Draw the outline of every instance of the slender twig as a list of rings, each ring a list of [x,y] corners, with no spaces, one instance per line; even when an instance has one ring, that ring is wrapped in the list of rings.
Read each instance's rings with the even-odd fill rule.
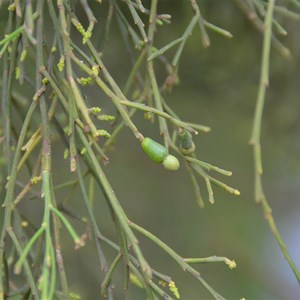
[[[153,0],[151,3],[151,6],[149,18],[149,22],[148,35],[149,43],[147,49],[147,59],[148,57],[147,66],[148,74],[151,85],[155,103],[156,109],[162,112],[163,111],[163,107],[158,85],[154,70],[154,66],[153,61],[149,59],[152,53],[152,48],[154,40],[154,35],[156,27],[157,4],[158,4],[157,0]],[[170,142],[170,136],[166,121],[164,118],[159,117],[159,122],[160,134],[162,134],[164,139],[164,143],[167,148]]]
[[[88,213],[89,219],[92,227],[97,249],[100,262],[101,266],[101,269],[105,272],[107,272],[108,267],[107,263],[102,247],[97,238],[97,237],[100,233],[94,214],[90,203],[84,183],[80,165],[79,165],[77,169],[77,174],[82,194],[85,206]]]
[[[197,280],[201,282],[206,289],[213,295],[215,299],[225,299],[220,295],[210,286],[207,283],[201,276],[200,273],[193,268],[188,264],[185,261],[185,260],[172,249],[167,245],[151,233],[142,227],[132,222],[129,222],[130,226],[151,240],[155,243],[174,259],[183,269],[185,271],[186,271],[196,278]]]
[[[122,227],[131,243],[134,250],[141,265],[141,268],[145,275],[151,276],[151,269],[145,259],[138,244],[138,241],[131,230],[128,224],[128,220],[126,215],[117,198],[112,188],[94,154],[91,148],[83,134],[79,132],[82,140],[86,148],[91,160],[93,161],[96,172],[97,170],[97,175],[99,179],[102,183],[104,189],[110,201],[110,203],[113,208],[115,213],[119,220]]]
[[[16,182],[17,172],[17,168],[21,152],[22,145],[24,142],[28,126],[31,119],[34,111],[37,105],[35,100],[30,106],[25,119],[24,120],[17,144],[15,153],[12,165],[12,168],[7,188],[5,200],[3,205],[5,206],[4,220],[3,221],[2,230],[0,240],[0,257],[1,261],[3,260],[5,243],[7,230],[11,225],[11,216],[13,208],[13,204],[14,192]],[[0,289],[1,287],[0,293],[4,293],[2,284],[3,280],[3,274],[4,273],[0,272]]]
[[[128,113],[121,104],[118,97],[114,94],[102,80],[88,67],[84,64],[77,58],[73,55],[72,56],[72,60],[89,75],[93,77],[95,81],[108,97],[111,99],[118,109],[124,120],[128,126],[133,132],[136,137],[140,140],[144,139],[143,138],[142,134],[139,132],[137,128],[128,115]]]
[[[270,54],[272,30],[272,22],[275,0],[270,0],[268,3],[267,12],[264,25],[265,30],[263,44],[261,68],[260,79],[255,112],[254,117],[252,135],[250,143],[253,145],[255,168],[255,198],[258,203],[261,203],[265,218],[267,221],[271,230],[275,237],[285,258],[288,262],[293,271],[296,278],[300,285],[300,273],[297,268],[290,255],[276,225],[275,221],[272,215],[272,210],[267,200],[263,190],[262,179],[263,168],[262,167],[261,142],[261,133],[263,109],[264,107],[266,90],[269,84],[269,74]]]
[[[111,280],[111,278],[117,265],[121,259],[122,257],[121,253],[118,253],[118,254],[112,263],[101,285],[101,294],[104,296],[108,295],[107,294],[107,289]]]
[[[31,289],[34,299],[39,299],[38,297],[38,293],[37,289],[32,272],[29,265],[29,264],[25,257],[23,263],[24,264],[24,268],[26,273],[26,276],[28,280],[28,283]],[[16,236],[11,227],[10,226],[7,230],[7,231],[15,246],[19,255],[19,256],[23,255],[24,251],[21,246]]]
[[[173,258],[186,271],[192,274],[215,298],[222,299],[190,265],[172,249],[149,232],[129,220],[101,165],[108,163],[107,150],[123,127],[128,126],[139,142],[145,139],[131,116],[137,111],[146,112],[145,118],[151,116],[151,122],[157,116],[165,146],[178,149],[175,144],[178,131],[183,129],[197,135],[198,131],[208,132],[210,128],[181,120],[164,101],[162,94],[166,89],[166,84],[160,84],[159,75],[155,70],[156,62],[162,63],[169,75],[175,77],[176,69],[164,58],[151,62],[157,25],[170,24],[170,14],[158,14],[158,0],[152,0],[150,10],[145,9],[141,0],[125,0],[125,6],[114,0],[110,0],[106,21],[102,31],[105,41],[113,16],[117,20],[126,48],[132,64],[131,70],[124,88],[119,85],[107,66],[105,54],[99,52],[103,47],[96,47],[91,38],[97,21],[90,1],[79,0],[89,23],[86,30],[76,15],[75,0],[52,0],[28,1],[13,0],[9,8],[6,34],[0,42],[0,58],[3,62],[1,117],[1,130],[4,134],[0,141],[3,145],[7,169],[3,177],[7,177],[3,224],[0,240],[0,257],[3,268],[0,273],[0,300],[16,295],[23,298],[46,299],[67,299],[71,297],[63,256],[63,237],[61,227],[66,228],[78,248],[87,242],[91,232],[95,239],[95,246],[99,259],[99,268],[105,272],[101,292],[113,300],[112,279],[118,270],[117,265],[121,263],[124,270],[123,282],[125,298],[130,300],[130,278],[136,278],[145,291],[147,299],[168,299],[179,298],[178,290],[170,277],[159,272],[149,265],[135,234],[135,230],[145,235]],[[107,132],[103,129],[98,129],[105,116],[109,119],[109,115],[98,115],[88,105],[89,98],[85,98],[86,89],[80,86],[84,81],[77,80],[77,73],[86,73],[87,84],[94,84],[109,99],[117,111],[119,124],[112,131],[111,137],[105,142],[99,136]],[[187,40],[197,22],[206,41],[206,27],[230,38],[229,33],[203,19],[196,1],[190,0],[195,15],[180,39],[161,49],[159,55],[178,43],[179,47],[176,56],[177,63]],[[71,175],[78,178],[54,186],[52,171],[53,148],[58,141],[69,151]],[[97,199],[94,188],[94,182],[98,185],[106,201],[114,226],[118,245],[102,235],[96,216],[98,205],[93,204]],[[198,200],[202,198],[193,171],[198,170],[198,174],[205,178],[209,186],[214,183],[230,191],[234,190],[205,173],[201,167],[229,175],[227,171],[190,157],[180,154],[191,174]],[[37,199],[43,208],[41,225],[33,225],[26,213],[20,215],[18,203],[27,204],[27,200]],[[67,207],[66,200],[70,199],[79,188],[87,211],[87,218]],[[16,253],[20,255],[15,266],[15,273],[21,273],[27,283],[25,287],[17,287],[11,275]],[[109,267],[102,246],[104,242],[118,252],[116,258]],[[79,237],[68,217],[81,222],[86,226],[86,232]],[[33,98],[21,97],[16,91],[22,83],[27,83],[26,89],[32,89]],[[57,188],[68,187],[67,195],[57,202]],[[80,44],[74,37],[74,26],[84,38]],[[45,27],[49,18],[52,29],[45,34]],[[123,12],[128,8],[137,27],[131,24],[131,16]],[[21,123],[12,119],[12,113],[16,111]],[[190,263],[199,263],[201,259],[191,259]],[[86,178],[90,183],[89,192],[86,187]],[[148,25],[143,17],[149,15]],[[164,291],[165,283],[170,291]],[[33,68],[27,68],[31,63]],[[35,109],[38,104],[40,109]]]
[[[146,33],[144,29],[145,25],[144,25],[135,8],[130,0],[125,0],[125,1],[127,4],[131,13],[135,23],[138,27],[145,43],[149,42],[148,41],[148,39]]]
[[[208,132],[211,128],[204,126],[181,121],[177,118],[173,117],[167,113],[161,110],[142,104],[135,102],[128,101],[124,101],[120,101],[121,104],[129,107],[136,108],[140,110],[153,113],[168,120],[176,126],[182,128],[184,128],[190,131],[191,133],[198,134],[198,131],[195,129],[201,130],[204,132]]]

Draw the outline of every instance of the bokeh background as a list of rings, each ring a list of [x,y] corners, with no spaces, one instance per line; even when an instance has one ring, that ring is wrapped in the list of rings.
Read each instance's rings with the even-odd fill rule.
[[[124,129],[109,155],[110,161],[105,170],[114,190],[130,219],[149,230],[169,245],[183,257],[225,256],[236,261],[238,268],[231,270],[224,264],[208,264],[197,267],[205,279],[219,292],[228,299],[299,299],[300,289],[265,220],[260,206],[253,201],[253,163],[252,150],[249,143],[259,78],[262,43],[262,34],[256,31],[233,1],[205,0],[199,2],[202,13],[208,21],[226,29],[233,34],[234,39],[227,39],[210,31],[211,45],[207,50],[202,47],[199,29],[195,29],[186,46],[180,64],[180,84],[174,88],[172,93],[165,96],[168,103],[182,119],[210,126],[213,130],[207,134],[199,134],[195,139],[199,159],[232,171],[233,177],[218,178],[240,190],[242,196],[236,197],[215,188],[215,205],[209,204],[203,184],[202,193],[206,200],[206,208],[200,209],[195,200],[188,174],[183,167],[177,172],[169,172],[149,161],[128,129]],[[263,179],[266,195],[273,209],[273,214],[292,257],[300,269],[299,196],[300,191],[299,144],[299,74],[300,42],[297,22],[277,16],[281,23],[288,31],[288,36],[279,39],[291,50],[292,57],[288,59],[282,57],[272,48],[270,84],[267,94],[262,133],[262,146],[264,173]],[[63,248],[72,292],[82,295],[82,299],[99,299],[100,284],[102,276],[93,243],[75,252],[71,240],[67,237]],[[140,245],[150,263],[161,272],[171,275],[179,289],[182,300],[207,299],[212,298],[196,280],[184,272],[160,249],[140,235]],[[181,35],[193,14],[187,1],[164,0],[159,2],[159,12],[172,14],[172,24],[158,28],[155,45],[160,48]],[[121,40],[117,24],[114,20],[111,26],[110,36],[104,48],[104,60],[109,70],[120,86],[124,86],[130,70],[130,65]],[[115,233],[103,195],[96,188],[95,211],[102,233],[115,240]],[[53,145],[54,158],[53,167],[56,185],[69,179],[68,162],[63,159],[63,146],[59,143]],[[158,126],[143,118],[143,113],[136,113],[134,120],[143,134],[160,140]],[[95,87],[86,91],[89,101],[100,106],[105,113],[115,114],[115,110]],[[38,225],[43,207],[41,203],[33,200],[22,203],[24,212]],[[79,191],[75,190],[66,205],[80,216],[86,215]],[[104,24],[108,6],[105,0],[103,5],[93,4],[94,12],[99,21],[98,27]],[[117,299],[122,299],[122,270],[120,267],[114,278]],[[141,289],[133,287],[134,299],[145,299],[145,295]],[[58,202],[67,196],[66,189],[57,191]],[[112,260],[115,253],[104,245],[107,256]],[[85,229],[81,223],[74,221],[75,226],[80,233]],[[165,56],[172,58],[174,51],[170,50]],[[79,7],[77,13],[81,14]]]

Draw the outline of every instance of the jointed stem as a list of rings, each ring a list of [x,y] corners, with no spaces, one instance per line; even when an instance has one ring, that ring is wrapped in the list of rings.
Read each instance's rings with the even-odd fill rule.
[[[8,250],[19,255],[15,270],[19,273],[24,265],[24,276],[27,282],[28,295],[21,296],[39,299],[54,299],[58,293],[66,299],[70,297],[67,276],[62,255],[61,226],[67,229],[78,247],[83,245],[89,234],[78,236],[65,214],[83,221],[93,232],[100,263],[99,269],[103,269],[105,273],[101,291],[113,300],[111,281],[118,263],[122,262],[125,271],[124,286],[126,299],[130,299],[130,274],[134,274],[144,287],[148,299],[172,299],[160,284],[159,280],[169,284],[170,290],[174,283],[171,278],[151,268],[147,262],[134,232],[135,229],[146,236],[172,257],[184,270],[190,273],[217,299],[222,299],[190,265],[172,249],[152,234],[141,227],[129,221],[105,174],[98,156],[107,162],[106,150],[120,131],[126,124],[139,141],[145,139],[132,118],[136,110],[144,111],[158,116],[160,130],[163,135],[165,146],[178,150],[171,140],[168,126],[196,134],[200,131],[208,132],[210,128],[180,120],[162,98],[165,87],[161,87],[154,68],[157,61],[149,60],[153,51],[156,24],[170,23],[170,14],[157,15],[158,0],[151,1],[151,10],[146,10],[140,0],[125,1],[137,26],[131,26],[118,1],[111,0],[107,22],[116,14],[128,52],[134,62],[125,87],[121,88],[110,73],[98,48],[93,45],[91,35],[96,23],[96,18],[90,6],[90,1],[84,0],[79,1],[89,21],[87,31],[82,27],[73,9],[76,1],[68,0],[47,1],[48,11],[44,7],[46,0],[32,1],[24,1],[14,0],[9,8],[16,10],[10,12],[6,35],[0,42],[0,60],[3,56],[2,104],[4,143],[4,150],[7,167],[8,180],[4,207],[5,211],[4,222],[0,239],[0,258],[8,271],[0,272],[0,300],[11,296],[9,283],[13,283],[10,273],[13,256],[8,261],[5,254]],[[70,212],[67,207],[64,211],[64,200],[57,204],[52,172],[52,145],[57,137],[69,151],[71,172],[76,172],[78,180],[72,182],[71,194],[79,185],[87,211],[88,221]],[[102,150],[98,123],[101,117],[90,109],[84,96],[85,91],[76,83],[77,73],[83,71],[89,76],[85,78],[88,83],[96,83],[98,89],[108,97],[117,110],[121,120]],[[93,190],[88,194],[85,181],[86,175],[94,180],[102,191],[115,226],[118,245],[101,235],[93,209]],[[31,227],[35,230],[24,248],[20,242],[25,229],[22,228],[23,216],[18,215],[18,204],[22,198],[24,204],[28,193],[44,204],[41,225]],[[19,83],[28,82],[34,96],[32,100],[25,99],[28,104],[26,117],[21,106],[15,105],[14,109],[19,111],[22,123],[21,131],[11,119],[10,99],[16,86],[13,75],[21,72],[20,78],[15,77]],[[205,21],[200,14],[196,1],[190,0],[195,15],[185,31],[175,57],[178,62],[187,39],[198,20],[203,36],[208,43],[204,26],[228,35],[225,31]],[[234,190],[206,174],[201,167],[217,171],[229,176],[226,171],[200,161],[193,157],[185,158],[180,154],[190,168],[195,167],[206,178],[212,194],[210,184],[214,183],[227,190],[233,192]],[[109,264],[102,248],[102,240],[118,251],[115,260]],[[27,58],[35,67],[35,84],[27,71],[23,50],[31,51]],[[52,22],[53,35],[49,46],[45,35],[45,21],[48,15]],[[72,23],[83,36],[83,45],[78,45],[73,37]],[[160,58],[168,72],[174,71],[168,60]],[[127,35],[134,39],[134,44],[139,47],[140,53],[136,54]],[[28,167],[28,173],[23,172],[25,163],[30,165],[35,158],[34,167]],[[149,15],[149,23],[144,25],[141,14]],[[62,291],[57,292],[57,273]],[[27,177],[25,183],[18,177],[24,173]],[[86,164],[85,174],[82,174],[81,162]],[[18,183],[22,190],[15,196],[16,187]],[[128,93],[136,90],[138,95],[129,97]],[[60,121],[60,113],[68,119]],[[18,218],[18,222],[12,222],[13,217]],[[52,132],[52,125],[55,125],[56,132]],[[56,58],[60,58],[59,64],[55,64]],[[26,227],[27,216],[23,218]],[[9,236],[12,243],[6,243]],[[38,104],[40,111],[34,110]],[[138,99],[130,102],[128,98]],[[32,257],[33,267],[29,264]],[[31,12],[34,5],[36,12]],[[104,30],[108,31],[109,23]],[[192,177],[195,186],[197,181]],[[68,183],[57,187],[68,186]],[[14,146],[14,139],[18,140]],[[199,188],[197,193],[200,198]]]
[[[213,295],[215,299],[223,300],[224,298],[220,295],[211,287],[208,284],[201,276],[200,273],[193,268],[188,264],[187,264],[185,260],[172,249],[167,245],[151,233],[142,227],[132,222],[130,222],[130,226],[151,240],[155,243],[173,258],[182,268],[193,276],[205,286],[209,292]]]
[[[300,273],[289,254],[285,244],[279,232],[273,217],[271,208],[265,196],[262,185],[262,172],[263,174],[261,151],[261,135],[262,119],[266,89],[269,83],[269,70],[270,54],[272,31],[272,22],[275,0],[270,0],[268,3],[267,12],[264,25],[265,30],[264,32],[263,51],[262,56],[260,80],[258,91],[257,100],[253,124],[252,138],[250,142],[253,146],[255,166],[255,198],[257,202],[261,203],[265,218],[268,222],[269,226],[275,237],[285,258],[288,262],[293,271],[298,282],[300,285]]]

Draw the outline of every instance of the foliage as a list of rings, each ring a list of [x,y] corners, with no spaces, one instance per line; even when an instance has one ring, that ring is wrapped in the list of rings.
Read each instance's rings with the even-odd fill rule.
[[[196,0],[186,1],[193,15],[182,35],[157,50],[154,40],[160,26],[171,24],[171,15],[158,12],[158,0],[146,1],[94,1],[80,0],[78,4],[72,0],[43,1],[16,1],[4,2],[1,8],[9,10],[4,38],[0,42],[3,73],[1,82],[2,90],[2,116],[3,172],[2,182],[6,178],[4,208],[5,212],[0,242],[0,255],[3,265],[0,277],[0,290],[2,299],[14,295],[20,295],[30,299],[74,298],[70,286],[63,258],[62,245],[67,231],[73,240],[76,250],[90,243],[95,243],[100,267],[103,271],[101,294],[113,300],[113,278],[119,264],[124,268],[124,298],[129,299],[132,283],[143,288],[148,299],[165,299],[180,298],[180,291],[171,277],[158,271],[150,265],[136,236],[136,232],[147,238],[163,250],[185,271],[191,274],[216,299],[225,299],[208,284],[192,264],[223,262],[231,269],[236,267],[235,262],[225,257],[184,258],[149,231],[129,219],[104,170],[109,163],[108,153],[112,150],[120,131],[129,129],[136,139],[131,143],[138,143],[151,159],[170,170],[178,169],[178,157],[190,178],[198,204],[202,209],[205,202],[199,187],[198,179],[202,179],[206,186],[209,202],[214,204],[214,185],[237,197],[241,192],[211,175],[209,170],[230,177],[231,172],[198,159],[194,141],[199,132],[210,132],[210,127],[182,120],[172,108],[168,100],[171,91],[179,82],[181,56],[191,33],[199,27],[203,48],[211,44],[207,29],[227,38],[233,38],[231,33],[207,21],[202,14]],[[261,203],[268,222],[283,252],[298,279],[299,273],[288,253],[276,226],[262,188],[261,177],[262,172],[260,134],[265,93],[268,82],[269,59],[271,43],[286,57],[289,53],[272,32],[272,23],[280,35],[286,31],[273,16],[273,11],[294,17],[299,15],[284,7],[275,5],[274,0],[267,2],[255,0],[246,2],[237,0],[238,4],[264,36],[261,76],[251,142],[254,149],[256,179],[255,184],[256,200]],[[107,67],[105,45],[109,40],[112,22],[118,23],[120,35],[132,64],[131,71],[124,86],[119,84]],[[94,190],[95,183],[103,193],[116,233],[116,242],[110,237],[104,236],[98,224]],[[65,144],[65,152],[60,154],[69,160],[70,180],[55,186],[53,175],[54,146],[59,143]],[[80,217],[57,198],[57,190],[63,188],[70,191],[79,186],[88,217]],[[162,140],[161,144],[143,135],[132,116],[141,113],[151,122],[157,122]],[[40,213],[40,223],[38,227],[30,221],[30,216],[22,211],[22,203],[28,195],[43,202],[43,209]],[[107,9],[105,24],[100,24],[98,16],[94,12],[99,6]],[[86,227],[86,232],[80,235],[74,227],[74,220],[80,220]],[[107,245],[117,253],[110,264],[103,246]],[[103,107],[108,100],[117,113],[113,114],[102,113]],[[90,90],[96,88],[100,98],[97,102],[90,98]],[[21,95],[25,85],[31,98]],[[13,120],[13,113],[19,114],[21,122]],[[88,21],[88,26],[84,25],[85,17],[78,12],[82,9]],[[174,50],[174,56],[169,61],[169,54]],[[124,147],[133,147],[129,141]],[[52,29],[47,28],[49,22]]]

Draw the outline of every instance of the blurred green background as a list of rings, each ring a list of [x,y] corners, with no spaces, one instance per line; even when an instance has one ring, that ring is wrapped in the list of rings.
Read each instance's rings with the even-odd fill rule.
[[[203,50],[199,28],[195,29],[186,46],[181,60],[179,73],[180,83],[171,93],[165,96],[168,103],[182,119],[210,126],[213,130],[207,134],[199,134],[195,139],[199,159],[232,171],[234,176],[227,178],[217,177],[241,191],[241,197],[236,197],[214,188],[216,204],[208,204],[206,192],[202,182],[202,194],[206,200],[206,208],[200,209],[196,203],[188,174],[183,167],[177,172],[172,173],[149,161],[128,129],[123,131],[109,156],[110,162],[105,169],[114,190],[130,219],[149,230],[169,245],[183,257],[225,256],[236,261],[238,268],[231,270],[223,263],[199,265],[200,274],[221,294],[228,299],[299,299],[300,289],[263,217],[261,207],[253,201],[253,163],[252,150],[249,144],[260,69],[262,34],[256,31],[233,1],[206,0],[198,2],[206,20],[231,32],[235,38],[229,40],[210,31],[211,47]],[[281,23],[290,33],[280,40],[291,50],[292,59],[282,58],[276,51],[272,51],[270,86],[268,90],[263,122],[262,143],[264,174],[263,179],[266,195],[273,209],[273,214],[293,259],[300,269],[299,170],[299,75],[300,41],[298,33],[299,23],[278,17]],[[100,284],[102,277],[93,243],[75,252],[71,240],[67,239],[64,247],[65,261],[72,291],[81,295],[83,299],[99,299]],[[161,272],[172,276],[183,300],[210,299],[210,295],[196,280],[184,272],[164,253],[140,235],[140,245],[151,265]],[[193,14],[187,1],[164,0],[159,2],[159,12],[172,14],[172,24],[158,28],[155,45],[160,48],[181,35]],[[118,30],[117,23],[113,21],[109,39],[104,49],[104,62],[120,86],[124,87],[130,68]],[[95,209],[102,234],[114,239],[115,233],[105,201],[100,191],[96,190]],[[58,143],[53,145],[54,158],[53,169],[56,184],[69,179],[68,162],[63,160],[63,147]],[[134,120],[143,134],[160,140],[158,126],[143,118],[143,113],[136,113]],[[89,101],[100,106],[105,113],[115,114],[114,110],[95,87],[86,91]],[[42,205],[37,201],[23,201],[23,210],[39,225]],[[79,191],[75,192],[66,205],[79,215],[86,215]],[[101,6],[94,4],[94,12],[99,21],[98,27],[104,24],[108,6],[104,2]],[[122,268],[114,278],[117,299],[122,299]],[[133,287],[134,299],[145,299],[145,293],[138,288]],[[61,201],[66,195],[66,191],[59,189],[56,200]],[[112,260],[115,254],[110,248],[103,246],[108,257]],[[83,232],[84,228],[81,223],[74,221],[79,232]],[[170,50],[165,56],[172,58],[174,51]]]

